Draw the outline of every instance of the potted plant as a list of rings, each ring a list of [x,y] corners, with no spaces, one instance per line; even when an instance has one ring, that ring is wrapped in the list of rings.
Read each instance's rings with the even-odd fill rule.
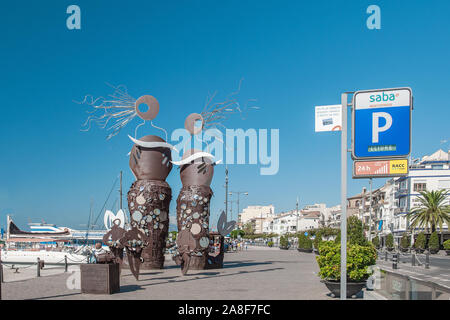
[[[408,237],[406,233],[404,233],[400,241],[400,250],[403,252],[407,252],[409,250],[410,244],[410,237]]]
[[[445,250],[447,255],[450,255],[450,239],[447,240],[443,242],[443,246]]]
[[[429,240],[428,247],[431,254],[435,254],[439,252],[439,238],[437,233],[436,231],[432,233]]]
[[[418,253],[423,253],[425,249],[426,241],[426,237],[424,233],[422,232],[421,231],[418,235],[414,244],[415,251]]]
[[[289,244],[288,237],[286,234],[285,236],[281,236],[280,239],[280,243],[279,248],[284,250],[288,250],[289,248]]]
[[[394,248],[394,238],[392,234],[393,233],[389,233],[386,239],[386,248],[388,251],[392,251]]]
[[[311,253],[313,250],[312,245],[312,241],[310,238],[303,234],[300,234],[298,237],[298,246],[297,250],[300,252]]]
[[[366,281],[372,273],[368,267],[376,264],[377,255],[375,247],[371,244],[365,245],[351,244],[347,244],[347,298],[355,295],[363,289],[366,283]],[[323,282],[336,298],[340,296],[340,244],[331,241],[321,242],[320,249],[320,255],[316,257],[320,269],[319,274]]]

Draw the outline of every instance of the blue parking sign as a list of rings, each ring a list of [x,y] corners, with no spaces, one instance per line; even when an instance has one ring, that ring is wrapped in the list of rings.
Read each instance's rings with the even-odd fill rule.
[[[390,158],[405,157],[410,154],[411,146],[411,125],[412,93],[410,88],[399,88],[397,89],[391,89],[360,91],[356,92],[353,97],[353,113],[352,122],[353,126],[352,135],[352,159]]]

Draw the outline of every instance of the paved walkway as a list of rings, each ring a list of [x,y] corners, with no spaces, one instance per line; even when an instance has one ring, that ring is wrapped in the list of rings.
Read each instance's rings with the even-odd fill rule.
[[[79,289],[69,289],[67,284],[73,287],[77,282],[76,277],[80,272],[74,272],[77,268],[72,266],[72,273],[47,274],[45,268],[40,278],[35,277],[35,270],[21,271],[21,277],[11,271],[5,272],[5,282],[3,286],[3,299],[154,299],[201,299],[206,300],[249,299],[274,300],[279,299],[334,299],[328,295],[328,290],[316,275],[318,268],[314,254],[299,253],[295,250],[282,250],[275,248],[265,250],[249,247],[249,250],[226,254],[224,269],[189,271],[187,276],[182,276],[179,267],[175,265],[170,256],[166,256],[166,266],[164,270],[156,270],[142,271],[139,282],[135,280],[128,270],[123,270],[121,278],[121,292],[113,295],[95,295],[81,294]]]

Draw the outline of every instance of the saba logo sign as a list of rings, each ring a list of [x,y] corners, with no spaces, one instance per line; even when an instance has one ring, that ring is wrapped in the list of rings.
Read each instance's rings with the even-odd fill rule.
[[[370,98],[370,102],[382,102],[395,101],[395,100],[399,95],[399,93],[394,94],[394,93],[387,94],[384,92],[380,93],[382,94],[378,94],[370,95],[369,100]]]

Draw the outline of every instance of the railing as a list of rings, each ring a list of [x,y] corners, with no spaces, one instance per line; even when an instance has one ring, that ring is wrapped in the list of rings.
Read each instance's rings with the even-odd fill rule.
[[[375,291],[390,300],[450,300],[450,287],[445,286],[431,281],[419,279],[412,276],[408,276],[385,270],[381,270],[380,275],[380,288]]]

